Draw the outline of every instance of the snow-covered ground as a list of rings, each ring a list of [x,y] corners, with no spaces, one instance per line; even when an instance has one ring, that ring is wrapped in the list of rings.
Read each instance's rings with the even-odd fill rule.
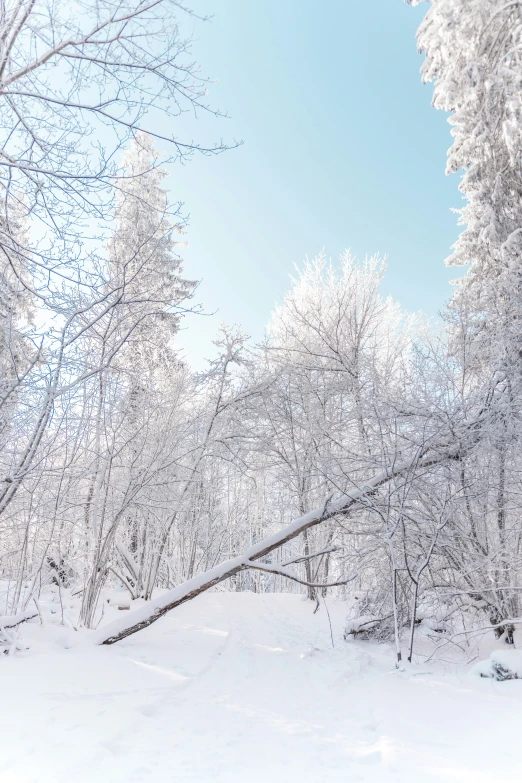
[[[351,783],[359,780],[374,783],[424,783],[450,781],[519,783],[522,779],[522,681],[496,682],[442,665],[413,667],[407,672],[394,671],[392,651],[385,645],[341,640],[345,607],[331,602],[334,648],[324,607],[314,616],[310,605],[293,595],[262,595],[239,593],[208,593],[179,608],[148,629],[110,647],[63,647],[73,632],[57,627],[24,626],[24,639],[32,645],[30,651],[0,659],[1,726],[0,731],[0,783],[262,783]]]

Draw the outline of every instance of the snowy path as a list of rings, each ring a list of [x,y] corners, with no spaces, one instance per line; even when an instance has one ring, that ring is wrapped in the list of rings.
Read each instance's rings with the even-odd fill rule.
[[[353,783],[424,783],[452,781],[520,783],[522,779],[522,682],[498,683],[449,674],[401,674],[393,671],[390,650],[383,646],[340,641],[342,606],[331,606],[336,646],[332,649],[325,609],[313,617],[309,605],[292,595],[207,594],[182,607],[147,630],[109,648],[59,650],[57,646],[0,661],[1,714],[0,741],[0,783],[226,783]],[[30,626],[36,642],[40,627]]]

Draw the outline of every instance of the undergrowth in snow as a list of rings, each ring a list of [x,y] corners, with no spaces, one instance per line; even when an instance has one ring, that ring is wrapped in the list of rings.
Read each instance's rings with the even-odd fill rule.
[[[488,659],[480,662],[473,668],[473,672],[482,677],[492,678],[501,681],[517,679],[522,679],[522,651],[518,650],[506,649],[508,650],[494,650]]]

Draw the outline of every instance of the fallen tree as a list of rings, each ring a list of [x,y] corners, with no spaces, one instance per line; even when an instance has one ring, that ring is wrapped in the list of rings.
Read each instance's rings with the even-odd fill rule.
[[[403,461],[397,461],[368,481],[361,487],[334,500],[329,494],[322,506],[296,519],[283,529],[263,539],[235,558],[226,561],[176,587],[122,618],[104,626],[95,632],[95,644],[113,644],[149,626],[171,610],[240,572],[251,568],[269,571],[298,581],[302,584],[312,586],[286,570],[285,565],[260,564],[256,562],[307,530],[340,514],[344,514],[357,505],[367,503],[376,490],[391,480],[412,471],[423,470],[451,459],[459,459],[463,452],[463,443],[459,438],[449,443],[427,444],[410,459]],[[466,428],[467,435],[476,428],[476,424],[471,428]],[[346,584],[350,579],[332,584]],[[330,585],[313,585],[314,587],[334,586]],[[319,556],[322,552],[310,556]]]

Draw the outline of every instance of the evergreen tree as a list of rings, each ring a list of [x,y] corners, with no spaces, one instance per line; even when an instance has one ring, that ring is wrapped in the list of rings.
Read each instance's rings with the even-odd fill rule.
[[[422,71],[424,82],[434,82],[434,107],[451,112],[453,143],[448,153],[447,173],[463,171],[460,189],[467,203],[460,211],[460,223],[464,228],[447,263],[457,265],[469,265],[469,271],[459,283],[452,304],[452,313],[459,326],[459,347],[467,352],[466,361],[476,370],[485,369],[519,377],[522,325],[522,2],[499,3],[495,0],[434,0],[418,32],[419,49],[427,55]]]
[[[117,227],[109,246],[110,265],[112,284],[121,288],[122,294],[121,317],[127,324],[130,318],[135,324],[122,360],[131,357],[130,366],[134,374],[157,368],[172,361],[172,338],[179,326],[182,302],[191,296],[195,284],[182,278],[182,262],[177,251],[184,243],[176,240],[174,235],[182,233],[182,225],[173,222],[167,194],[161,184],[167,173],[158,166],[160,156],[149,136],[139,133],[124,159],[124,173],[117,201],[116,214]]]
[[[174,236],[182,232],[182,226],[173,221],[166,191],[161,186],[166,174],[159,166],[159,156],[150,137],[139,133],[124,159],[124,176],[117,201],[116,216],[117,227],[109,248],[109,263],[113,285],[121,289],[122,305],[117,309],[121,332],[129,335],[117,359],[116,375],[123,379],[125,390],[121,403],[123,430],[128,444],[126,460],[129,467],[128,481],[132,483],[149,457],[146,446],[155,409],[168,405],[169,389],[172,397],[182,371],[173,342],[181,317],[180,304],[191,295],[194,284],[182,278],[182,262],[177,252],[182,244]],[[124,533],[129,549],[129,557],[145,558],[147,531],[151,521],[134,506],[127,511]],[[141,573],[146,563],[135,562],[136,573]]]

